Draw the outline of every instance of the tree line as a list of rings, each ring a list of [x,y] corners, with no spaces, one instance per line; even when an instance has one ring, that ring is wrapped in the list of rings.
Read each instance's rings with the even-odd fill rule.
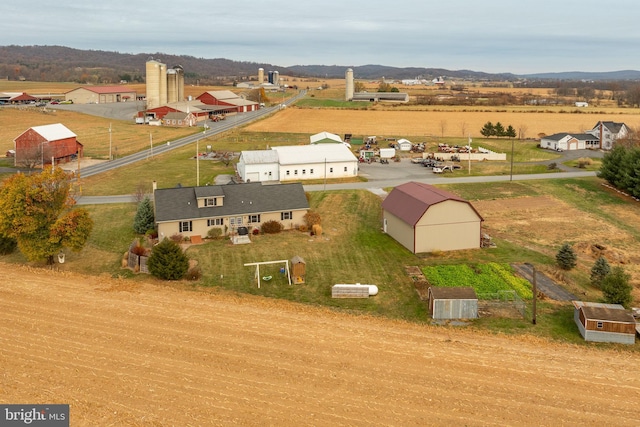
[[[483,127],[480,131],[482,135],[488,138],[492,136],[499,137],[497,138],[504,137],[515,138],[517,135],[515,128],[514,129],[512,125],[508,125],[506,129],[499,121],[495,125],[488,121]]]

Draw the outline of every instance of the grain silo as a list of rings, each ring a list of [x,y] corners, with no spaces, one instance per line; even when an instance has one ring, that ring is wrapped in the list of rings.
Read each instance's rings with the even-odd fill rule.
[[[166,64],[160,64],[160,80],[159,84],[160,96],[160,105],[165,105],[167,102],[167,68]]]
[[[354,96],[354,78],[353,71],[350,67],[349,69],[347,69],[345,74],[346,84],[346,90],[345,97],[346,101],[352,101]]]
[[[177,75],[176,70],[172,68],[167,70],[167,101],[170,103],[177,102]]]
[[[173,67],[176,71],[177,77],[177,101],[180,102],[184,100],[185,99],[184,88],[184,71],[182,65],[178,65]]]
[[[258,84],[263,84],[264,82],[264,70],[263,68],[259,68],[258,71]]]
[[[274,72],[272,71],[268,71],[268,83],[269,83],[273,84]]]
[[[273,76],[273,84],[277,86],[279,85],[279,73],[278,71],[274,71]]]
[[[161,74],[161,66],[165,66],[158,61],[153,59],[151,59],[146,62],[146,92],[147,108],[150,109],[155,108],[161,105],[160,98],[161,84],[160,86]]]

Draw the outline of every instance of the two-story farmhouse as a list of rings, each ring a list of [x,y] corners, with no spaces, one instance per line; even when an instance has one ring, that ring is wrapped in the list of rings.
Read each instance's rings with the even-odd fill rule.
[[[264,185],[259,183],[234,184],[194,187],[183,187],[154,190],[155,218],[160,239],[177,234],[187,237],[198,236],[207,236],[210,229],[216,227],[221,229],[224,236],[234,232],[240,227],[259,229],[264,222],[274,220],[282,223],[285,229],[294,229],[303,224],[303,218],[310,208],[301,183]]]

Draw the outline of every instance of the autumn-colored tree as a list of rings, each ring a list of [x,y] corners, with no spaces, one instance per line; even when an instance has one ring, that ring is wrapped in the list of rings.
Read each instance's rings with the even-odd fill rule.
[[[46,260],[48,264],[53,264],[54,256],[64,248],[69,248],[74,251],[80,251],[85,244],[93,228],[93,222],[85,208],[73,208],[75,201],[70,195],[70,182],[64,170],[48,166],[39,174],[30,175],[16,174],[5,180],[0,188],[0,234],[16,240],[20,251],[30,261]]]

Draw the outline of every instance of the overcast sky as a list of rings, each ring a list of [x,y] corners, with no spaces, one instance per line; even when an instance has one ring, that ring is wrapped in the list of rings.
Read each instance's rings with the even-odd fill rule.
[[[124,53],[160,53],[263,63],[281,66],[302,65],[331,65],[352,66],[375,64],[399,67],[419,67],[524,74],[542,72],[640,70],[640,2],[636,0],[443,0],[438,2],[426,0],[334,0],[312,1],[247,0],[190,2],[161,0],[146,1],[130,0],[61,0],[51,1],[1,0],[0,7],[2,22],[1,45],[60,45],[74,48],[113,51]]]

